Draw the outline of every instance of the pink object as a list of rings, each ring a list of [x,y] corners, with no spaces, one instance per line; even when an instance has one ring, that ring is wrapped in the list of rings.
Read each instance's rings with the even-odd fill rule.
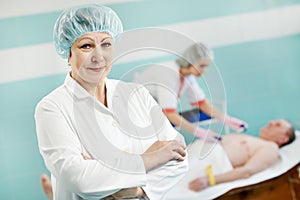
[[[245,122],[233,117],[227,116],[225,116],[225,119],[224,124],[232,129],[236,131],[242,131],[248,128],[248,124]]]
[[[208,130],[201,128],[198,127],[194,132],[194,134],[195,136],[204,140],[207,142],[219,142],[217,141],[221,140],[219,136],[214,132],[210,130]]]

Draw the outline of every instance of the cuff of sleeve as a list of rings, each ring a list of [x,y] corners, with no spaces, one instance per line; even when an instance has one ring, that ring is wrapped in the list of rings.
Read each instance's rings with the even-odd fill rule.
[[[201,100],[197,102],[191,103],[191,106],[194,107],[198,107],[207,101],[205,100],[207,99],[202,99],[204,100]]]
[[[174,108],[166,108],[168,109],[163,109],[163,112],[164,114],[176,112],[176,109]]]

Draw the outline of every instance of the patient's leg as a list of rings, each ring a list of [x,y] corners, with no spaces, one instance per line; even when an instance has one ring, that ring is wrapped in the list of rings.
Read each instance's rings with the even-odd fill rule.
[[[51,182],[50,178],[45,174],[42,174],[41,177],[41,184],[45,194],[46,194],[49,199],[49,200],[53,200],[53,194]]]

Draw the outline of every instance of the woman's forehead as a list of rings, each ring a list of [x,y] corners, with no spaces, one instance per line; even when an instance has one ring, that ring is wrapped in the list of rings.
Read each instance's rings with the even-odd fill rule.
[[[88,33],[87,33],[78,38],[77,41],[79,41],[85,39],[91,39],[95,41],[101,41],[107,39],[112,39],[112,37],[110,36],[111,35],[105,32],[90,32]]]

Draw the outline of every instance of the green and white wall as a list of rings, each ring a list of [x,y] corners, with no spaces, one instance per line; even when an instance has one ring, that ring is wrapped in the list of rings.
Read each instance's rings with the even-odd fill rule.
[[[222,76],[226,91],[228,111],[232,115],[240,117],[249,123],[248,134],[257,135],[260,127],[271,119],[278,118],[287,118],[298,127],[300,126],[300,53],[300,0],[228,0],[224,1],[214,0],[205,1],[201,0],[147,0],[143,1],[123,0],[103,1],[93,1],[111,6],[118,13],[124,24],[125,30],[146,27],[158,27],[170,29],[186,35],[196,41],[203,41],[213,48],[215,55],[215,61]],[[52,29],[56,19],[62,10],[68,7],[88,2],[83,0],[50,0],[46,1],[32,0],[23,1],[13,0],[0,0],[0,9],[0,117],[0,199],[11,200],[20,199],[27,200],[39,200],[46,199],[40,186],[39,177],[42,173],[48,173],[44,165],[38,150],[33,114],[35,106],[40,99],[62,83],[68,68],[65,61],[61,60],[55,53],[52,41]],[[136,56],[129,59],[121,65],[115,65],[110,77],[117,78],[134,65],[150,59],[158,60],[163,58],[155,57]]]

